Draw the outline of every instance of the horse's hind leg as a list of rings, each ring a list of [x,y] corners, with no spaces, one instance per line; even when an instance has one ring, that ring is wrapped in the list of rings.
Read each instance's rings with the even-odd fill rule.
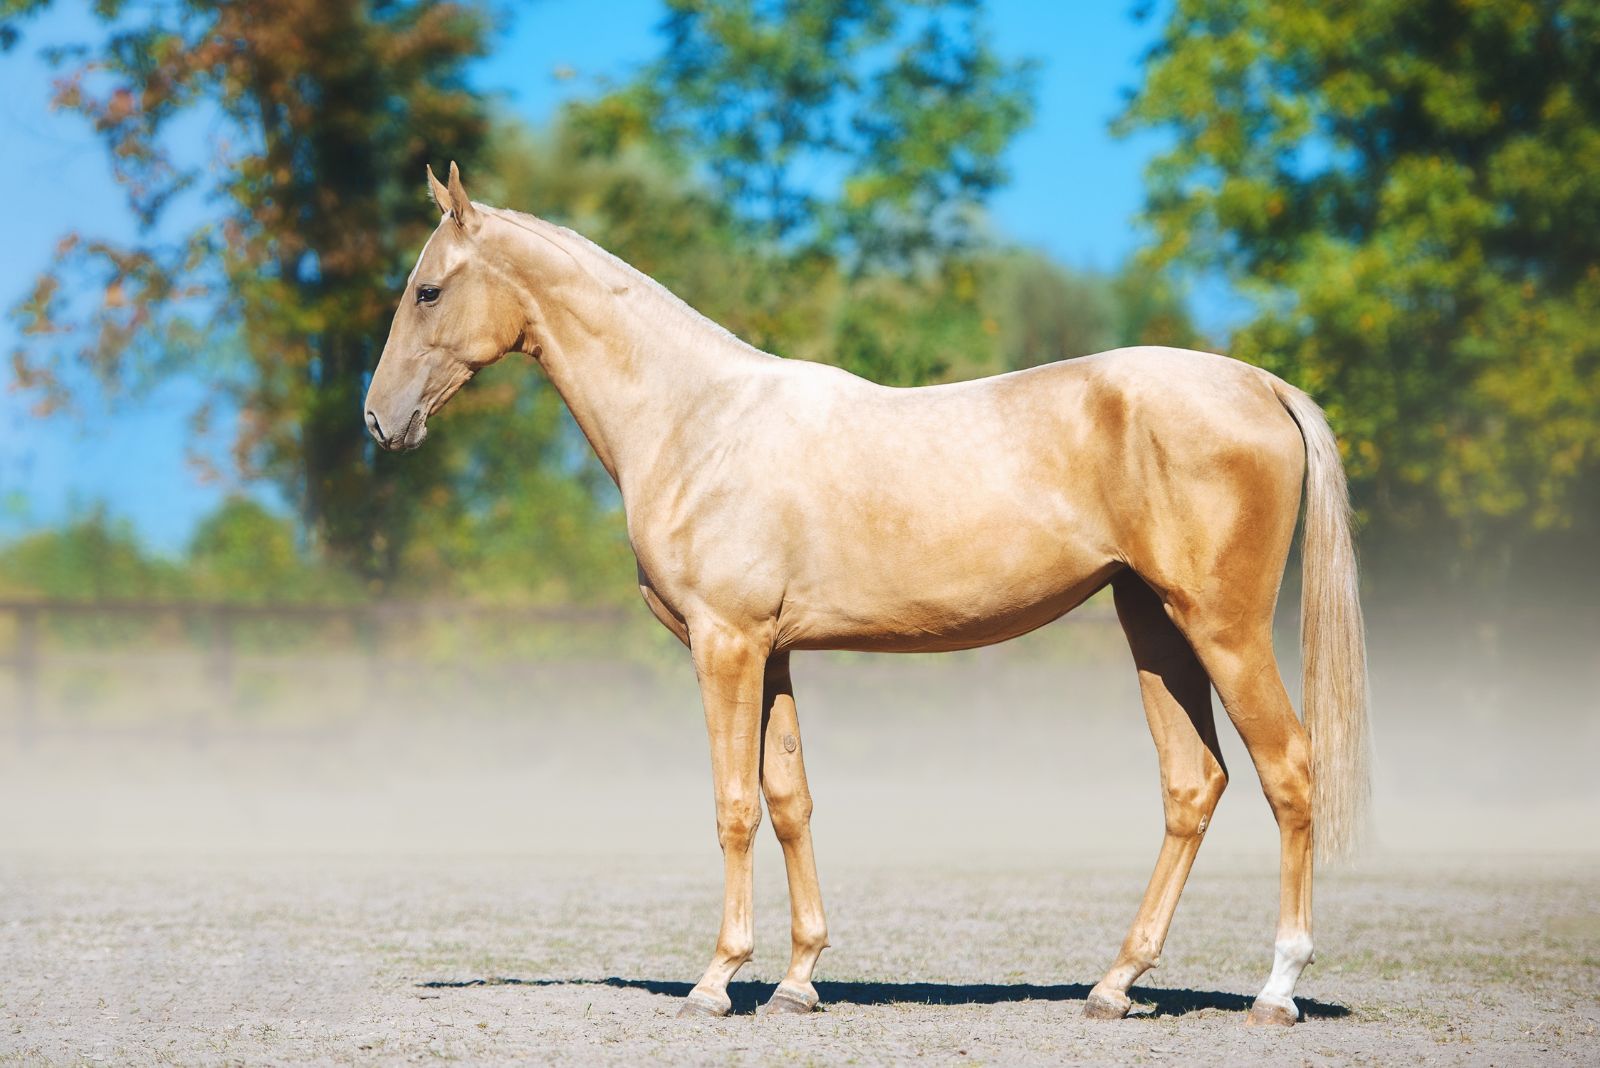
[[[1178,617],[1248,750],[1281,832],[1280,909],[1272,974],[1253,1004],[1247,1023],[1292,1025],[1299,1017],[1292,995],[1301,970],[1314,958],[1310,924],[1313,868],[1309,738],[1290,702],[1278,672],[1272,647],[1270,616],[1257,622],[1239,624],[1240,614],[1225,613],[1196,619],[1191,611]],[[1222,622],[1208,626],[1209,617]]]
[[[1180,895],[1204,833],[1228,780],[1217,743],[1209,678],[1186,640],[1169,618],[1159,598],[1136,574],[1127,570],[1113,582],[1115,604],[1138,670],[1142,697],[1159,758],[1165,819],[1165,838],[1139,911],[1112,967],[1089,994],[1084,1015],[1100,1019],[1122,1018],[1130,1009],[1129,988],[1145,971],[1156,966]]]
[[[811,979],[818,957],[828,943],[820,888],[816,872],[810,829],[812,802],[806,778],[796,708],[789,669],[789,653],[776,653],[768,660],[765,680],[761,782],[774,831],[783,849],[791,904],[792,955],[789,970],[765,1007],[768,1012],[809,1013],[819,1001]]]

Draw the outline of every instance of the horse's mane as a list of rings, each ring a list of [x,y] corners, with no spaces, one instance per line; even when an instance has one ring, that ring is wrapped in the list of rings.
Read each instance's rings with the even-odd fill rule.
[[[699,312],[665,286],[617,256],[575,231],[524,212],[474,203],[475,207],[550,242],[615,291],[628,291],[656,301],[750,352],[770,356],[739,338],[725,327]]]

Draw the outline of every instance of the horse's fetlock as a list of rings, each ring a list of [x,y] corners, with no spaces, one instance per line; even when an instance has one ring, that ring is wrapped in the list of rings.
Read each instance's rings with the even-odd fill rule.
[[[723,960],[736,967],[741,966],[752,958],[754,950],[754,942],[752,937],[728,937],[719,941],[717,948],[717,955]]]
[[[792,927],[792,942],[797,953],[818,953],[828,946],[828,935],[825,923],[808,924],[803,922],[796,922]]]
[[[1129,968],[1134,978],[1159,965],[1162,945],[1147,936],[1141,936],[1125,944],[1117,965]]]
[[[1296,968],[1302,968],[1314,960],[1314,945],[1309,933],[1301,932],[1276,941],[1274,947],[1276,960]]]

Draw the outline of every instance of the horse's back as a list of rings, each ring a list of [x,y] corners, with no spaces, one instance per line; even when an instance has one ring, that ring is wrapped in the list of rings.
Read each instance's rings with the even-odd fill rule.
[[[1167,349],[1129,349],[1070,360],[986,379],[915,389],[880,388],[830,369],[818,369],[805,388],[823,399],[785,405],[790,433],[779,433],[764,489],[783,548],[787,602],[786,641],[797,646],[845,644],[873,648],[948,648],[994,640],[1025,631],[1069,610],[1153,542],[1182,537],[1181,524],[1202,521],[1193,508],[1228,495],[1213,483],[1220,456],[1258,453],[1263,439],[1295,431],[1273,396],[1269,378],[1255,368],[1215,355]]]

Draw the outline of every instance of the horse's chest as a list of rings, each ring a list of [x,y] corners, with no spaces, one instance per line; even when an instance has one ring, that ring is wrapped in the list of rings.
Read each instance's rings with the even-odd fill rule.
[[[647,606],[658,621],[687,645],[690,639],[687,622],[683,613],[664,599],[641,569],[640,580],[640,589]]]

